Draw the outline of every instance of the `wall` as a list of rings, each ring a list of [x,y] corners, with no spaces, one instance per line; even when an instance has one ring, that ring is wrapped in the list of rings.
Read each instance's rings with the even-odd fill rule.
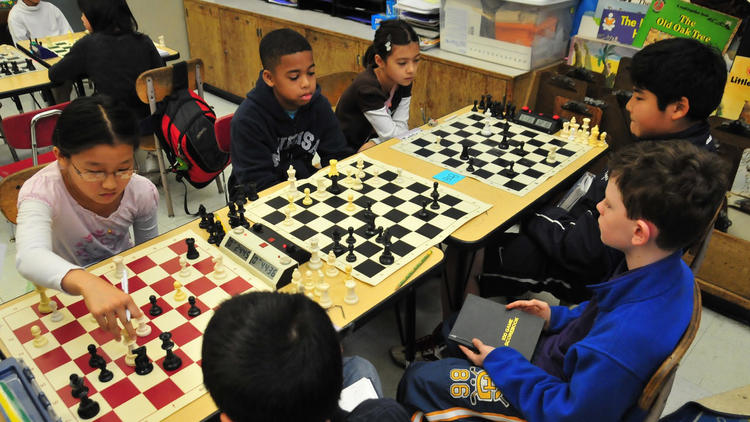
[[[128,3],[138,23],[140,31],[148,35],[156,42],[159,35],[163,35],[167,46],[180,52],[181,56],[181,60],[189,58],[189,50],[184,15],[183,0],[128,0]]]
[[[71,26],[75,32],[79,32],[84,30],[83,24],[81,20],[81,13],[77,5],[76,0],[45,0],[51,3],[58,7],[65,16]]]

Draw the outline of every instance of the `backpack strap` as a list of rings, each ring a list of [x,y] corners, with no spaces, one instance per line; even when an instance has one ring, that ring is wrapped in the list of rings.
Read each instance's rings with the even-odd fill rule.
[[[188,89],[189,86],[188,79],[187,61],[181,61],[174,64],[173,69],[172,75],[173,79],[172,84],[173,84],[172,91],[175,92],[182,89]]]

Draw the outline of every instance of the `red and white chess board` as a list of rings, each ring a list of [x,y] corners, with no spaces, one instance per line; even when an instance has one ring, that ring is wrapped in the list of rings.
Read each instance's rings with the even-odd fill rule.
[[[228,257],[224,256],[225,275],[217,280],[211,258],[220,254],[219,250],[188,229],[154,245],[122,256],[128,270],[130,295],[147,317],[152,330],[150,336],[137,338],[137,346],[146,345],[148,354],[154,365],[153,371],[145,376],[135,374],[134,368],[126,365],[124,359],[127,349],[124,343],[115,341],[110,334],[102,330],[88,312],[81,297],[46,290],[51,299],[56,301],[64,319],[53,323],[50,315],[38,312],[39,295],[35,294],[0,311],[0,337],[11,355],[24,361],[31,369],[39,386],[63,421],[80,421],[76,411],[80,400],[71,397],[70,374],[85,375],[85,384],[89,389],[89,397],[99,403],[101,410],[93,420],[110,421],[160,421],[205,393],[200,365],[201,359],[202,334],[215,308],[223,301],[234,295],[254,290],[271,290]],[[163,331],[172,332],[173,350],[182,360],[182,366],[174,371],[167,371],[161,366],[166,354],[158,336]],[[99,370],[89,367],[88,344],[95,344],[115,378],[104,384],[98,380]],[[202,313],[193,319],[187,315],[188,301],[174,301],[174,281],[180,281],[187,296],[193,295]],[[185,256],[187,248],[184,239],[194,237],[200,257],[189,261],[189,276],[180,277],[179,258]],[[109,281],[114,281],[114,263],[109,263],[91,272]],[[41,347],[35,347],[30,329],[34,325],[38,325],[49,342]],[[155,295],[164,313],[155,317],[150,315],[149,295]]]

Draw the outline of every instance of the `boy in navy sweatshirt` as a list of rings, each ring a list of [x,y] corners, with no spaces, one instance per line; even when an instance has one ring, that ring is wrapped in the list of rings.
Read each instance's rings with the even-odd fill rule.
[[[253,90],[249,92],[234,115],[231,125],[231,158],[233,169],[229,184],[231,188],[254,183],[259,191],[288,179],[287,171],[291,164],[296,171],[296,179],[307,178],[316,171],[312,164],[313,156],[318,153],[324,166],[331,159],[341,159],[351,154],[329,102],[316,86],[315,67],[311,46],[303,36],[290,29],[280,29],[268,33],[261,41],[259,50],[263,69]]]
[[[415,411],[412,421],[469,420],[484,418],[495,420],[522,417],[530,421],[637,421],[646,416],[634,406],[646,383],[658,366],[674,349],[693,315],[694,275],[681,259],[682,249],[697,239],[706,229],[725,192],[727,181],[724,163],[713,154],[683,141],[643,141],[621,149],[611,158],[609,177],[603,199],[597,204],[599,229],[603,243],[622,252],[625,256],[609,281],[591,285],[592,299],[573,309],[550,305],[539,300],[517,301],[507,305],[508,309],[518,308],[545,319],[545,327],[531,362],[510,347],[492,348],[473,338],[478,354],[460,346],[467,359],[451,358],[433,362],[416,362],[409,367],[399,385],[399,400]]]

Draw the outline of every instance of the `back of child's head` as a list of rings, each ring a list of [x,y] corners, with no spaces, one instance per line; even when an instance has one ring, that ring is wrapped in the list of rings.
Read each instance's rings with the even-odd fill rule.
[[[689,121],[696,121],[705,119],[719,106],[727,78],[726,66],[717,49],[693,39],[681,38],[674,38],[656,42],[645,47],[633,56],[630,72],[634,87],[650,91],[656,96],[659,109],[664,110],[667,105],[686,97],[689,103],[689,109],[686,116]]]
[[[138,25],[126,1],[127,0],[77,0],[79,8],[86,18],[91,26],[93,32],[120,33],[132,33],[137,31]]]
[[[317,304],[303,295],[261,292],[236,296],[221,304],[209,322],[203,337],[202,356],[202,368],[204,383],[219,409],[233,421],[323,421],[331,417],[337,407],[343,380],[340,344],[332,324],[325,311]]]
[[[629,219],[644,219],[654,224],[658,230],[656,245],[664,250],[675,250],[686,247],[699,238],[709,224],[723,197],[727,187],[727,166],[719,156],[697,147],[686,141],[644,141],[632,144],[617,151],[610,159],[609,178],[615,178]]]
[[[286,28],[282,28],[268,33],[262,39],[259,46],[260,59],[265,70],[273,71],[280,62],[282,56],[305,51],[312,51],[312,48],[306,38],[294,30]]]
[[[108,145],[125,144],[133,146],[134,151],[138,148],[140,140],[137,121],[130,108],[106,95],[97,95],[89,97],[80,97],[72,101],[62,112],[57,122],[53,135],[53,145],[58,148],[62,157],[69,157],[99,145]]]
[[[407,45],[413,42],[419,43],[419,37],[411,26],[403,20],[394,19],[392,20],[385,20],[381,22],[379,27],[376,31],[372,44],[368,48],[364,56],[363,65],[366,67],[370,66],[377,67],[375,61],[375,55],[378,55],[385,62],[391,53],[393,45]]]

